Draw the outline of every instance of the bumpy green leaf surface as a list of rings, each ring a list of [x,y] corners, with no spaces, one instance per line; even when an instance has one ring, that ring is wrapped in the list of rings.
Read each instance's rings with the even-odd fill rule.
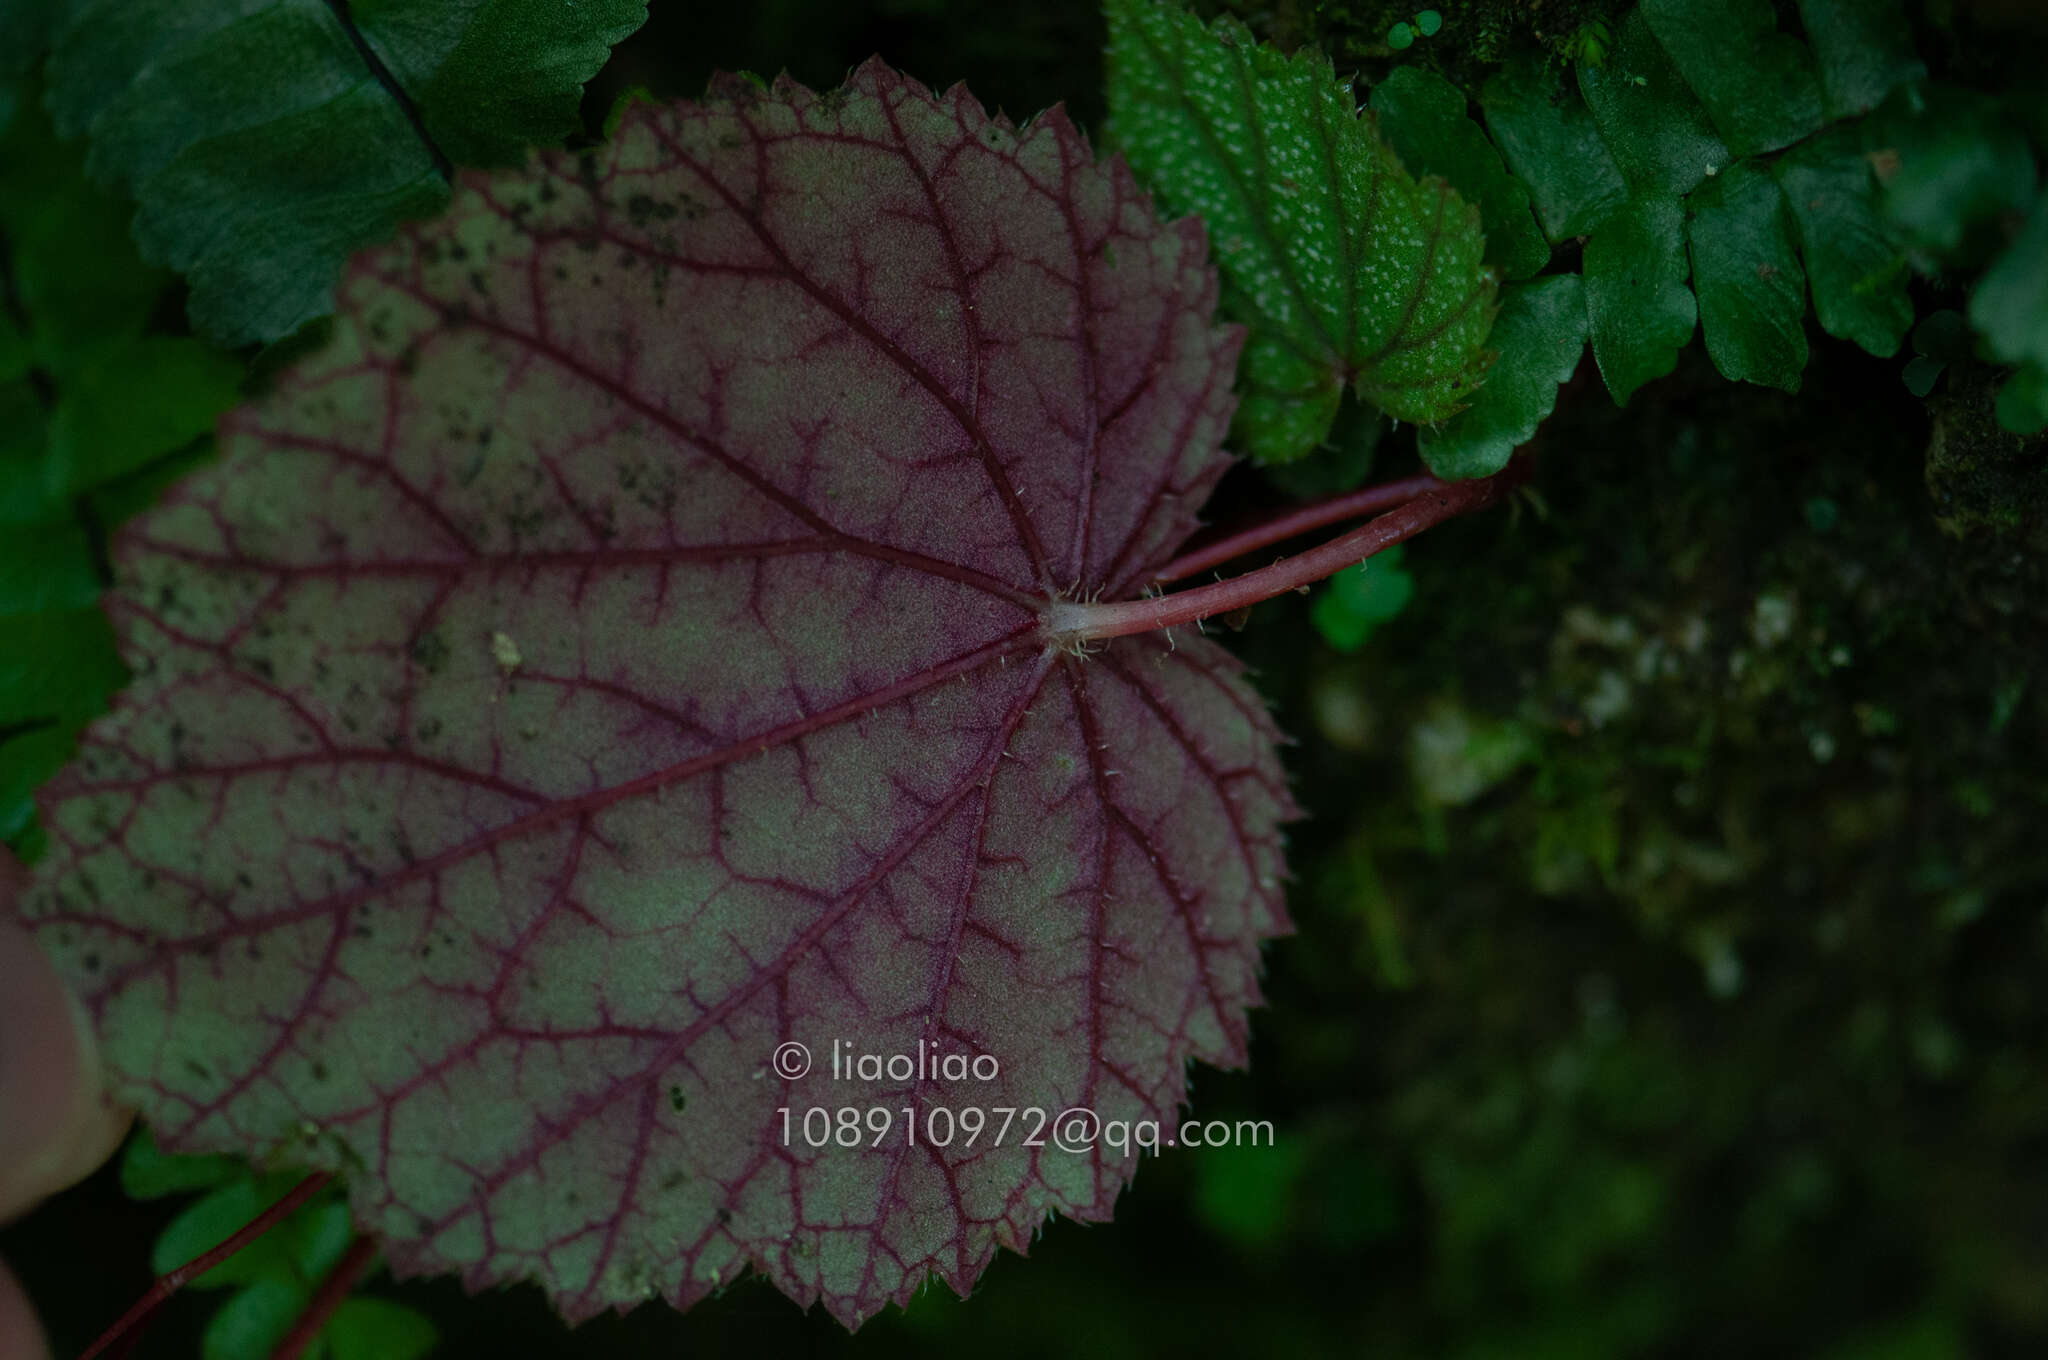
[[[1795,224],[1815,311],[1828,333],[1853,341],[1875,356],[1894,355],[1913,321],[1913,306],[1907,292],[1908,270],[1895,233],[1883,219],[1871,165],[1863,150],[1860,130],[1843,127],[1810,139],[1781,156],[1772,166]]]
[[[1529,440],[1554,407],[1558,388],[1572,376],[1583,353],[1588,331],[1581,279],[1575,275],[1558,273],[1505,288],[1491,343],[1499,347],[1500,358],[1469,408],[1438,430],[1423,430],[1419,440],[1420,453],[1434,474],[1447,480],[1491,475],[1506,466],[1516,447]]]
[[[1735,156],[1745,156],[1786,146],[1817,129],[1824,119],[1824,103],[1811,49],[1797,38],[1779,30],[1772,0],[1644,0],[1639,8],[1654,34],[1699,97]]]
[[[1651,31],[1640,10],[1631,10],[1621,25],[1615,48],[1599,63],[1581,62],[1577,69],[1579,86],[1609,153],[1637,196],[1680,195],[1690,192],[1708,174],[1728,164],[1732,158],[1702,106]]]
[[[835,94],[726,80],[705,103],[631,110],[607,149],[461,183],[451,212],[351,266],[331,342],[225,423],[224,456],[119,537],[113,610],[138,676],[42,800],[51,848],[21,909],[95,1017],[112,1083],[177,1151],[263,1151],[346,1172],[355,1214],[400,1271],[540,1281],[571,1318],[658,1295],[686,1305],[750,1268],[852,1322],[938,1275],[963,1293],[1000,1245],[1023,1249],[1052,1212],[1103,1219],[1138,1157],[1096,1141],[1065,1152],[1039,1124],[1067,1107],[1172,1122],[1192,1059],[1242,1061],[1261,941],[1284,928],[1278,822],[1291,813],[1268,716],[1227,655],[1198,636],[1122,639],[1084,654],[1047,643],[1041,620],[1054,599],[1132,596],[1177,546],[1222,470],[1237,333],[1211,325],[1216,288],[1197,223],[1162,226],[1121,163],[1100,164],[1057,111],[1020,132],[956,90],[940,98],[872,63]],[[987,1054],[999,1071],[830,1079],[832,1043],[879,1055]],[[805,1110],[890,1110],[894,1135],[806,1142]],[[771,1062],[789,1041],[811,1046],[807,1074]]]
[[[1508,174],[1500,155],[1467,112],[1465,95],[1439,75],[1404,65],[1372,90],[1369,102],[1379,130],[1412,173],[1438,175],[1479,208],[1486,237],[1486,260],[1506,278],[1517,279],[1534,273],[1549,261],[1550,249],[1534,219],[1528,193],[1521,181]]]
[[[1594,232],[1585,245],[1582,265],[1588,321],[1595,359],[1615,401],[1622,406],[1643,383],[1670,373],[1694,333],[1697,311],[1688,276],[1683,203],[1675,199],[1651,198],[1631,201]]]
[[[1115,135],[1133,163],[1173,208],[1202,214],[1227,281],[1226,306],[1249,324],[1238,431],[1252,453],[1285,461],[1310,452],[1327,434],[1345,384],[1396,418],[1425,423],[1443,420],[1459,409],[1485,369],[1485,338],[1493,313],[1495,280],[1484,266],[1480,214],[1439,179],[1415,180],[1359,113],[1348,84],[1335,78],[1327,59],[1306,50],[1287,58],[1226,19],[1209,28],[1189,13],[1155,0],[1110,0],[1110,102]]]
[[[347,253],[444,204],[448,163],[509,163],[530,143],[555,141],[574,129],[580,88],[617,42],[644,20],[645,0],[383,0],[346,6],[319,0],[82,0],[60,22],[48,66],[49,106],[65,136],[91,136],[95,172],[116,182],[138,201],[134,231],[146,254],[188,275],[195,328],[226,345],[273,339],[330,309],[333,282]]]
[[[1481,97],[1488,127],[1513,170],[1528,184],[1539,220],[1552,242],[1587,234],[1628,197],[1628,188],[1586,103],[1572,97],[1558,76],[1534,61],[1513,63],[1489,79]]]
[[[1690,196],[1688,234],[1701,324],[1710,357],[1725,376],[1797,391],[1808,353],[1804,329],[1805,284],[1779,188],[1767,169],[1743,161],[1717,177]]]

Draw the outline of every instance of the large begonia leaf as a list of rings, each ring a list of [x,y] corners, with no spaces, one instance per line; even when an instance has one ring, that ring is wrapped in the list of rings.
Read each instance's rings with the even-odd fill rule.
[[[1327,58],[1306,48],[1287,57],[1226,17],[1213,25],[1159,0],[1110,0],[1110,107],[1118,143],[1173,207],[1200,213],[1211,229],[1227,286],[1226,307],[1249,325],[1238,433],[1247,450],[1260,458],[1282,463],[1307,455],[1328,437],[1346,386],[1390,415],[1417,423],[1438,423],[1463,408],[1488,367],[1487,333],[1496,309],[1497,278],[1485,265],[1480,213],[1439,177],[1415,178],[1359,110],[1349,82],[1337,79]]]
[[[176,1151],[255,1151],[346,1173],[355,1214],[400,1271],[540,1281],[571,1319],[658,1295],[684,1306],[750,1267],[852,1323],[937,1275],[964,1292],[1000,1245],[1023,1249],[1050,1213],[1106,1218],[1137,1151],[1056,1145],[1045,1116],[1089,1106],[1104,1119],[1174,1119],[1190,1061],[1242,1062],[1262,940],[1284,930],[1278,824],[1291,813],[1268,714],[1226,653],[1198,636],[1124,638],[1087,650],[1047,643],[1048,601],[1135,594],[1181,540],[1218,475],[1240,334],[1210,322],[1217,288],[1197,222],[1162,225],[1120,162],[1100,163],[1057,110],[1018,130],[957,89],[940,98],[872,63],[834,94],[725,80],[704,103],[630,109],[607,149],[459,182],[451,212],[351,264],[331,342],[223,423],[223,457],[119,536],[112,610],[136,679],[42,799],[51,848],[22,909],[94,1015],[113,1085]],[[831,1080],[834,1041],[873,1055],[989,1054],[998,1075]],[[817,1148],[803,1138],[806,1109],[891,1111],[891,1133]],[[790,1041],[815,1055],[800,1079],[770,1061]]]

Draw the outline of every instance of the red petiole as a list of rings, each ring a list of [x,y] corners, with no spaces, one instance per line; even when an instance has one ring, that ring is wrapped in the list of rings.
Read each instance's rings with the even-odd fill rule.
[[[1142,599],[1105,603],[1057,601],[1046,608],[1043,625],[1044,637],[1054,645],[1067,646],[1172,627],[1239,610],[1317,581],[1442,522],[1498,502],[1527,476],[1527,464],[1519,460],[1491,478],[1453,483],[1435,482],[1359,527],[1301,554],[1214,584]],[[1306,514],[1324,515],[1323,523],[1340,516],[1327,512],[1330,501],[1255,529],[1168,565],[1158,579],[1176,579],[1220,559],[1211,555],[1227,545],[1237,544],[1230,556],[1288,537],[1308,526]],[[1370,506],[1378,504],[1364,493],[1353,493],[1353,499]],[[1389,486],[1406,488],[1417,479]]]

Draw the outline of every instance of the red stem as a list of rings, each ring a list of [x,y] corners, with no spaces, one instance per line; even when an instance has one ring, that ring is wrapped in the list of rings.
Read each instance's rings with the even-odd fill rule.
[[[373,1238],[359,1237],[325,1280],[290,1332],[271,1353],[271,1360],[297,1360],[319,1335],[337,1307],[346,1300],[376,1260],[377,1248]]]
[[[247,1246],[326,1187],[332,1179],[331,1173],[319,1172],[307,1176],[277,1201],[219,1245],[160,1276],[143,1296],[82,1354],[78,1360],[91,1360],[140,1324],[189,1280],[203,1273]]]
[[[1193,576],[1237,557],[1327,525],[1389,510],[1447,485],[1429,474],[1416,475],[1342,494],[1303,506],[1186,554],[1166,564],[1151,578],[1154,584],[1165,585]]]
[[[1157,630],[1244,608],[1321,579],[1439,523],[1497,502],[1528,475],[1525,461],[1519,460],[1491,478],[1446,484],[1302,554],[1214,584],[1161,596],[1113,603],[1056,602],[1045,610],[1043,629],[1046,640],[1060,646]]]

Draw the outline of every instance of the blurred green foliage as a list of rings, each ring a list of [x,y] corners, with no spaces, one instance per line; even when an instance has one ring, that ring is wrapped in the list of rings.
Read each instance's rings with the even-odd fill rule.
[[[141,261],[127,235],[125,206],[87,181],[78,150],[57,141],[40,111],[36,85],[0,82],[0,409],[0,839],[33,852],[31,792],[69,757],[78,728],[101,710],[127,678],[96,600],[111,568],[104,558],[106,532],[210,449],[213,418],[235,399],[243,364],[181,334],[173,279]]]
[[[186,1288],[233,1290],[209,1319],[199,1343],[202,1360],[266,1360],[299,1320],[318,1287],[339,1264],[355,1237],[342,1188],[328,1185],[243,1249],[188,1282]],[[259,1174],[237,1159],[214,1156],[179,1156],[161,1151],[145,1127],[132,1136],[121,1162],[121,1187],[132,1197],[143,1199],[199,1193],[200,1197],[181,1208],[156,1237],[150,1269],[161,1275],[205,1254],[252,1222],[299,1184],[304,1173],[288,1170]],[[434,1348],[437,1330],[420,1311],[382,1298],[351,1297],[340,1304],[303,1354],[306,1360],[418,1360]]]

